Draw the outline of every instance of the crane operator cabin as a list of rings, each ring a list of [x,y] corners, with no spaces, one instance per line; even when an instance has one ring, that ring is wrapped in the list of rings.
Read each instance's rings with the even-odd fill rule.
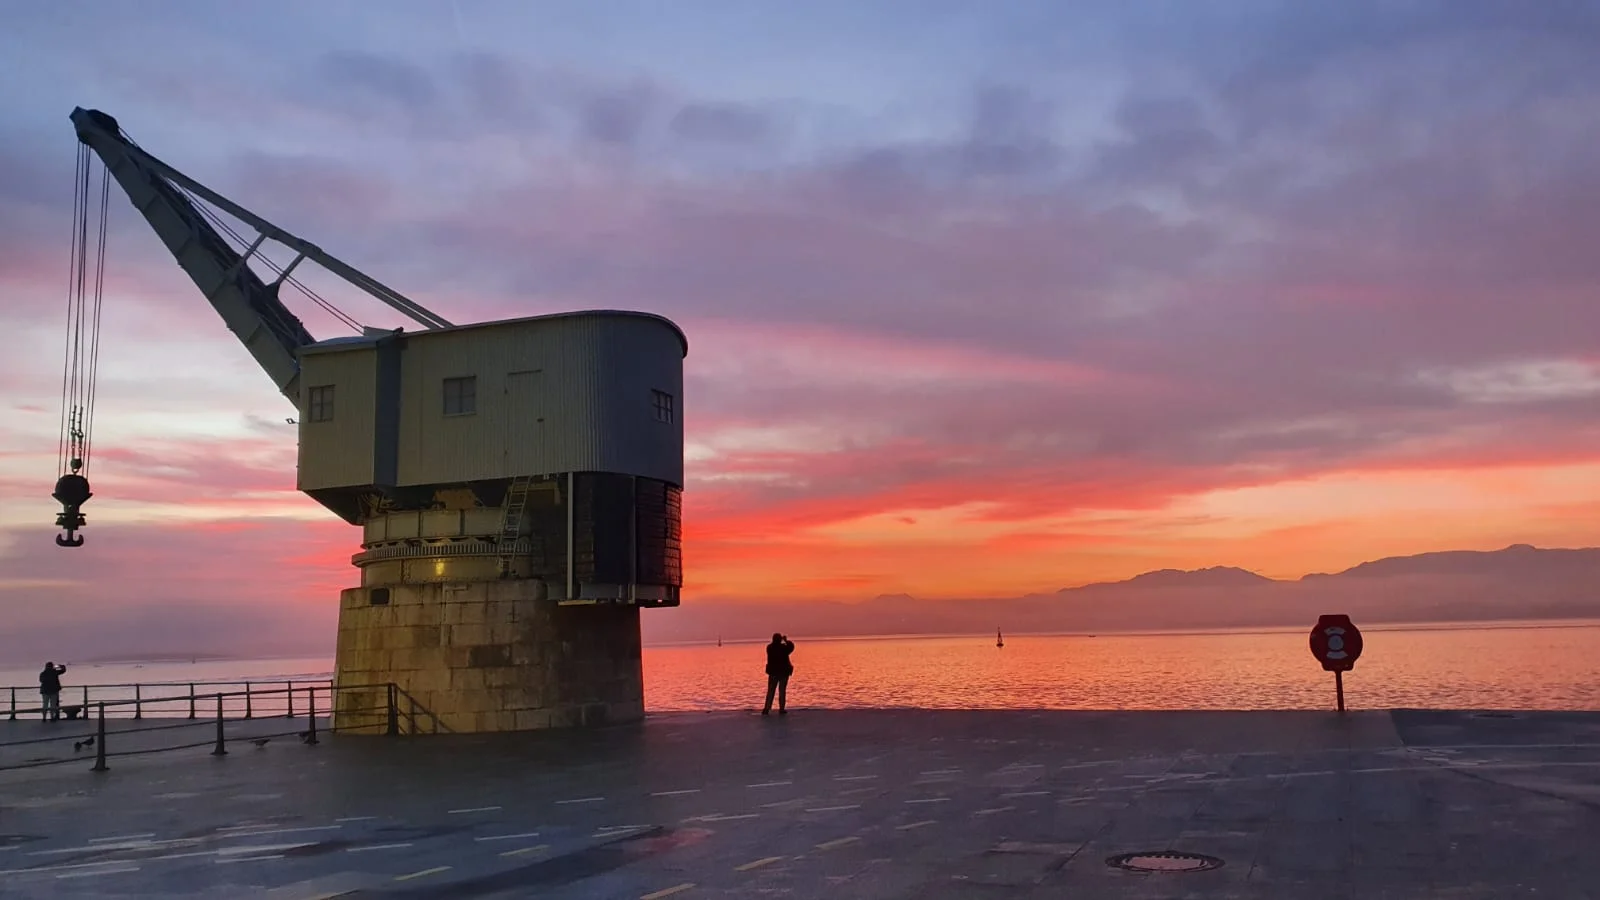
[[[678,606],[681,586],[682,394],[686,337],[672,321],[647,313],[603,309],[458,326],[192,179],[135,145],[108,114],[79,108],[71,116],[81,143],[95,155],[236,337],[298,412],[298,488],[360,531],[359,584],[341,592],[336,654],[336,724],[341,728],[388,728],[389,692],[402,696],[401,730],[503,731],[634,720],[643,715],[639,609]],[[304,288],[292,271],[308,259],[417,321],[421,331],[362,329],[359,335],[317,341],[278,297],[284,286]],[[78,506],[63,499],[67,527],[82,527]],[[267,256],[268,241],[294,254],[286,264]],[[80,152],[80,187],[88,182],[88,155]],[[249,236],[226,222],[217,209],[256,233]]]

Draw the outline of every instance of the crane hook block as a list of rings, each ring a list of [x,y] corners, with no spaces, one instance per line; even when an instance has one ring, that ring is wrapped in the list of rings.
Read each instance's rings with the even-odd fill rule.
[[[75,532],[87,523],[80,509],[82,504],[92,497],[89,483],[85,476],[74,473],[64,475],[59,478],[52,497],[62,504],[63,508],[56,521],[56,526],[65,529],[65,534],[56,536],[56,545],[64,547],[76,547],[84,545],[84,538]]]

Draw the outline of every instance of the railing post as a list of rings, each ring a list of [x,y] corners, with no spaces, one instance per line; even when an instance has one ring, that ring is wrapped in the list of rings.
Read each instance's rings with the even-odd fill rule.
[[[293,682],[286,682],[285,688],[286,688],[287,707],[286,718],[294,719],[293,690]]]
[[[10,687],[10,707],[9,720],[15,721],[17,713],[16,698],[16,687]]]
[[[315,686],[308,687],[308,719],[309,727],[305,743],[309,745],[314,745],[318,744],[316,717],[315,692]]]
[[[249,719],[253,718],[253,710],[251,688],[251,684],[247,681],[245,694],[246,706],[245,718]]]
[[[134,719],[142,719],[142,709],[141,686],[135,683],[135,710]]]
[[[89,692],[88,685],[82,685],[82,704],[84,709],[87,710],[89,705]]]
[[[399,729],[397,695],[397,685],[391,681],[387,686],[387,735],[394,736],[400,733]]]
[[[108,767],[106,763],[106,740],[105,707],[104,702],[100,702],[98,705],[97,728],[95,740],[96,744],[96,762],[91,771],[101,772],[108,771]]]
[[[188,719],[193,719],[197,718],[196,707],[195,684],[190,682],[189,709]]]
[[[223,695],[219,692],[216,696],[216,743],[211,755],[215,756],[226,755],[228,751],[225,747],[223,708]]]

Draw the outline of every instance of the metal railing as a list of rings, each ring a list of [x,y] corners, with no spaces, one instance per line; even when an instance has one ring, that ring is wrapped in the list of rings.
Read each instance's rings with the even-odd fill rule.
[[[222,690],[228,711],[247,719],[274,716],[296,718],[296,704],[304,695],[298,692],[307,687],[332,689],[333,679],[327,676],[286,675],[263,678],[213,681],[89,684],[64,687],[60,695],[62,716],[69,719],[89,716],[96,703],[106,702],[114,717],[183,717],[194,719],[199,718],[198,698],[215,696],[219,691],[214,689],[243,688],[239,690]],[[0,689],[6,702],[5,718],[11,722],[22,716],[43,714],[42,699],[37,687],[12,686]],[[40,701],[38,705],[25,705],[36,699]]]
[[[83,750],[94,747],[94,771],[108,771],[108,758],[210,747],[212,756],[228,755],[228,742],[248,741],[263,746],[274,738],[294,737],[307,746],[318,745],[321,733],[340,731],[394,736],[444,731],[437,719],[394,683],[335,686],[325,678],[314,683],[265,688],[251,681],[243,691],[192,692],[180,697],[148,697],[141,688],[133,698],[94,701],[89,715],[50,724],[51,735],[0,742],[0,753],[10,748],[56,746],[62,757],[33,757],[12,763],[0,757],[0,771],[66,764],[84,759]],[[107,720],[129,723],[142,705],[179,702],[194,714],[157,717],[162,723],[107,728]],[[276,700],[276,709],[291,710],[286,718],[304,718],[306,724],[287,730],[271,730],[272,717],[248,713],[263,701]],[[93,731],[74,730],[64,733],[54,726],[74,721],[93,725]],[[16,710],[19,715],[41,714],[43,707]],[[228,716],[229,709],[238,710],[243,703],[244,714]],[[328,725],[319,725],[319,717],[331,715]],[[162,740],[168,734],[179,739],[175,744]],[[73,744],[72,755],[64,755],[68,743]]]

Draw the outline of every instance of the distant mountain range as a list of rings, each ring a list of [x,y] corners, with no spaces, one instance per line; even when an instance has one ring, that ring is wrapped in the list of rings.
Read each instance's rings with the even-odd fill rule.
[[[1332,574],[1316,574],[1293,580],[1274,580],[1243,569],[1221,566],[1192,571],[1158,570],[1125,580],[1002,599],[921,599],[906,595],[886,595],[855,603],[804,601],[748,603],[702,601],[689,597],[679,609],[647,610],[642,616],[645,642],[763,640],[777,629],[798,637],[951,634],[1050,632],[1105,632],[1309,627],[1320,613],[1348,612],[1358,624],[1600,618],[1600,548],[1563,550],[1517,545],[1493,552],[1455,551],[1379,559]],[[332,656],[336,606],[312,610],[217,604],[100,610],[67,620],[0,629],[0,667],[32,672],[48,657],[76,664],[91,659]]]
[[[1085,632],[1308,627],[1324,612],[1349,613],[1358,624],[1485,621],[1507,619],[1600,618],[1600,548],[1542,549],[1521,543],[1496,551],[1447,551],[1369,561],[1337,573],[1308,575],[1296,580],[1274,580],[1241,568],[1220,566],[1191,571],[1169,569],[1147,572],[1130,579],[1004,599],[920,599],[906,595],[881,595],[865,602],[699,603],[689,600],[679,609],[648,612],[643,616],[646,642],[762,639],[779,630],[799,636],[984,633],[999,628],[1009,632]]]

